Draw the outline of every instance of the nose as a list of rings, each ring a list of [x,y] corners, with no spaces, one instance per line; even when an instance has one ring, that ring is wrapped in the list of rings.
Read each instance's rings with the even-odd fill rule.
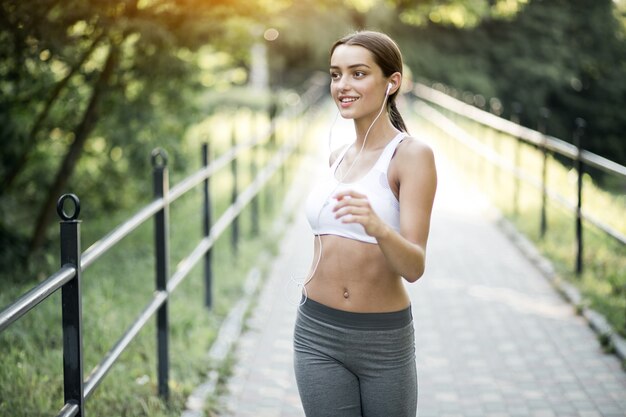
[[[338,91],[342,91],[346,90],[349,86],[346,77],[343,76],[341,77],[335,81],[335,87],[337,90]]]

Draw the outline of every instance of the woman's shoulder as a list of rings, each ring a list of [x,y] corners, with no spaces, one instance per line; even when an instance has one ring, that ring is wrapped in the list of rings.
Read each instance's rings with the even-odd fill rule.
[[[408,184],[412,184],[421,190],[427,187],[433,190],[436,188],[437,178],[437,173],[433,148],[423,139],[407,136],[398,146],[396,154],[392,161],[393,165],[391,168],[392,175],[398,183]]]
[[[425,162],[430,160],[434,160],[434,153],[430,145],[422,139],[411,136],[406,136],[398,146],[396,152],[394,159],[401,163],[413,164],[419,161]]]

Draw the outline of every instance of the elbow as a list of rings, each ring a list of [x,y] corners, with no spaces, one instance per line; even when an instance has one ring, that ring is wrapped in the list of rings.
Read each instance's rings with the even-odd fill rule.
[[[414,272],[410,274],[406,274],[402,276],[407,282],[412,283],[416,282],[418,280],[422,277],[424,273],[424,269],[422,268],[423,269]]]
[[[417,259],[415,259],[410,268],[402,274],[405,280],[409,282],[409,283],[413,283],[420,279],[424,275],[425,269],[425,251],[421,248],[419,248]]]
[[[425,267],[423,264],[419,265],[415,268],[407,273],[402,275],[404,279],[410,283],[413,283],[420,279],[423,275],[425,271]]]

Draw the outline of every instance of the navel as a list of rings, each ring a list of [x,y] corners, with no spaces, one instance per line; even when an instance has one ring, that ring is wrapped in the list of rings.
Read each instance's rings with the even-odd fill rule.
[[[348,299],[350,295],[348,289],[346,288],[344,288],[343,297],[346,299]]]

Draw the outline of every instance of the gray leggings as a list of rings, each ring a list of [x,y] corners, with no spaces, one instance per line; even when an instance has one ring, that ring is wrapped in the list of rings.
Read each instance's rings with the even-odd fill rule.
[[[415,357],[414,331],[410,307],[401,311],[389,313],[354,313],[333,309],[309,299],[299,309],[294,332],[294,367],[300,397],[307,417],[415,417],[417,409],[417,375]]]

